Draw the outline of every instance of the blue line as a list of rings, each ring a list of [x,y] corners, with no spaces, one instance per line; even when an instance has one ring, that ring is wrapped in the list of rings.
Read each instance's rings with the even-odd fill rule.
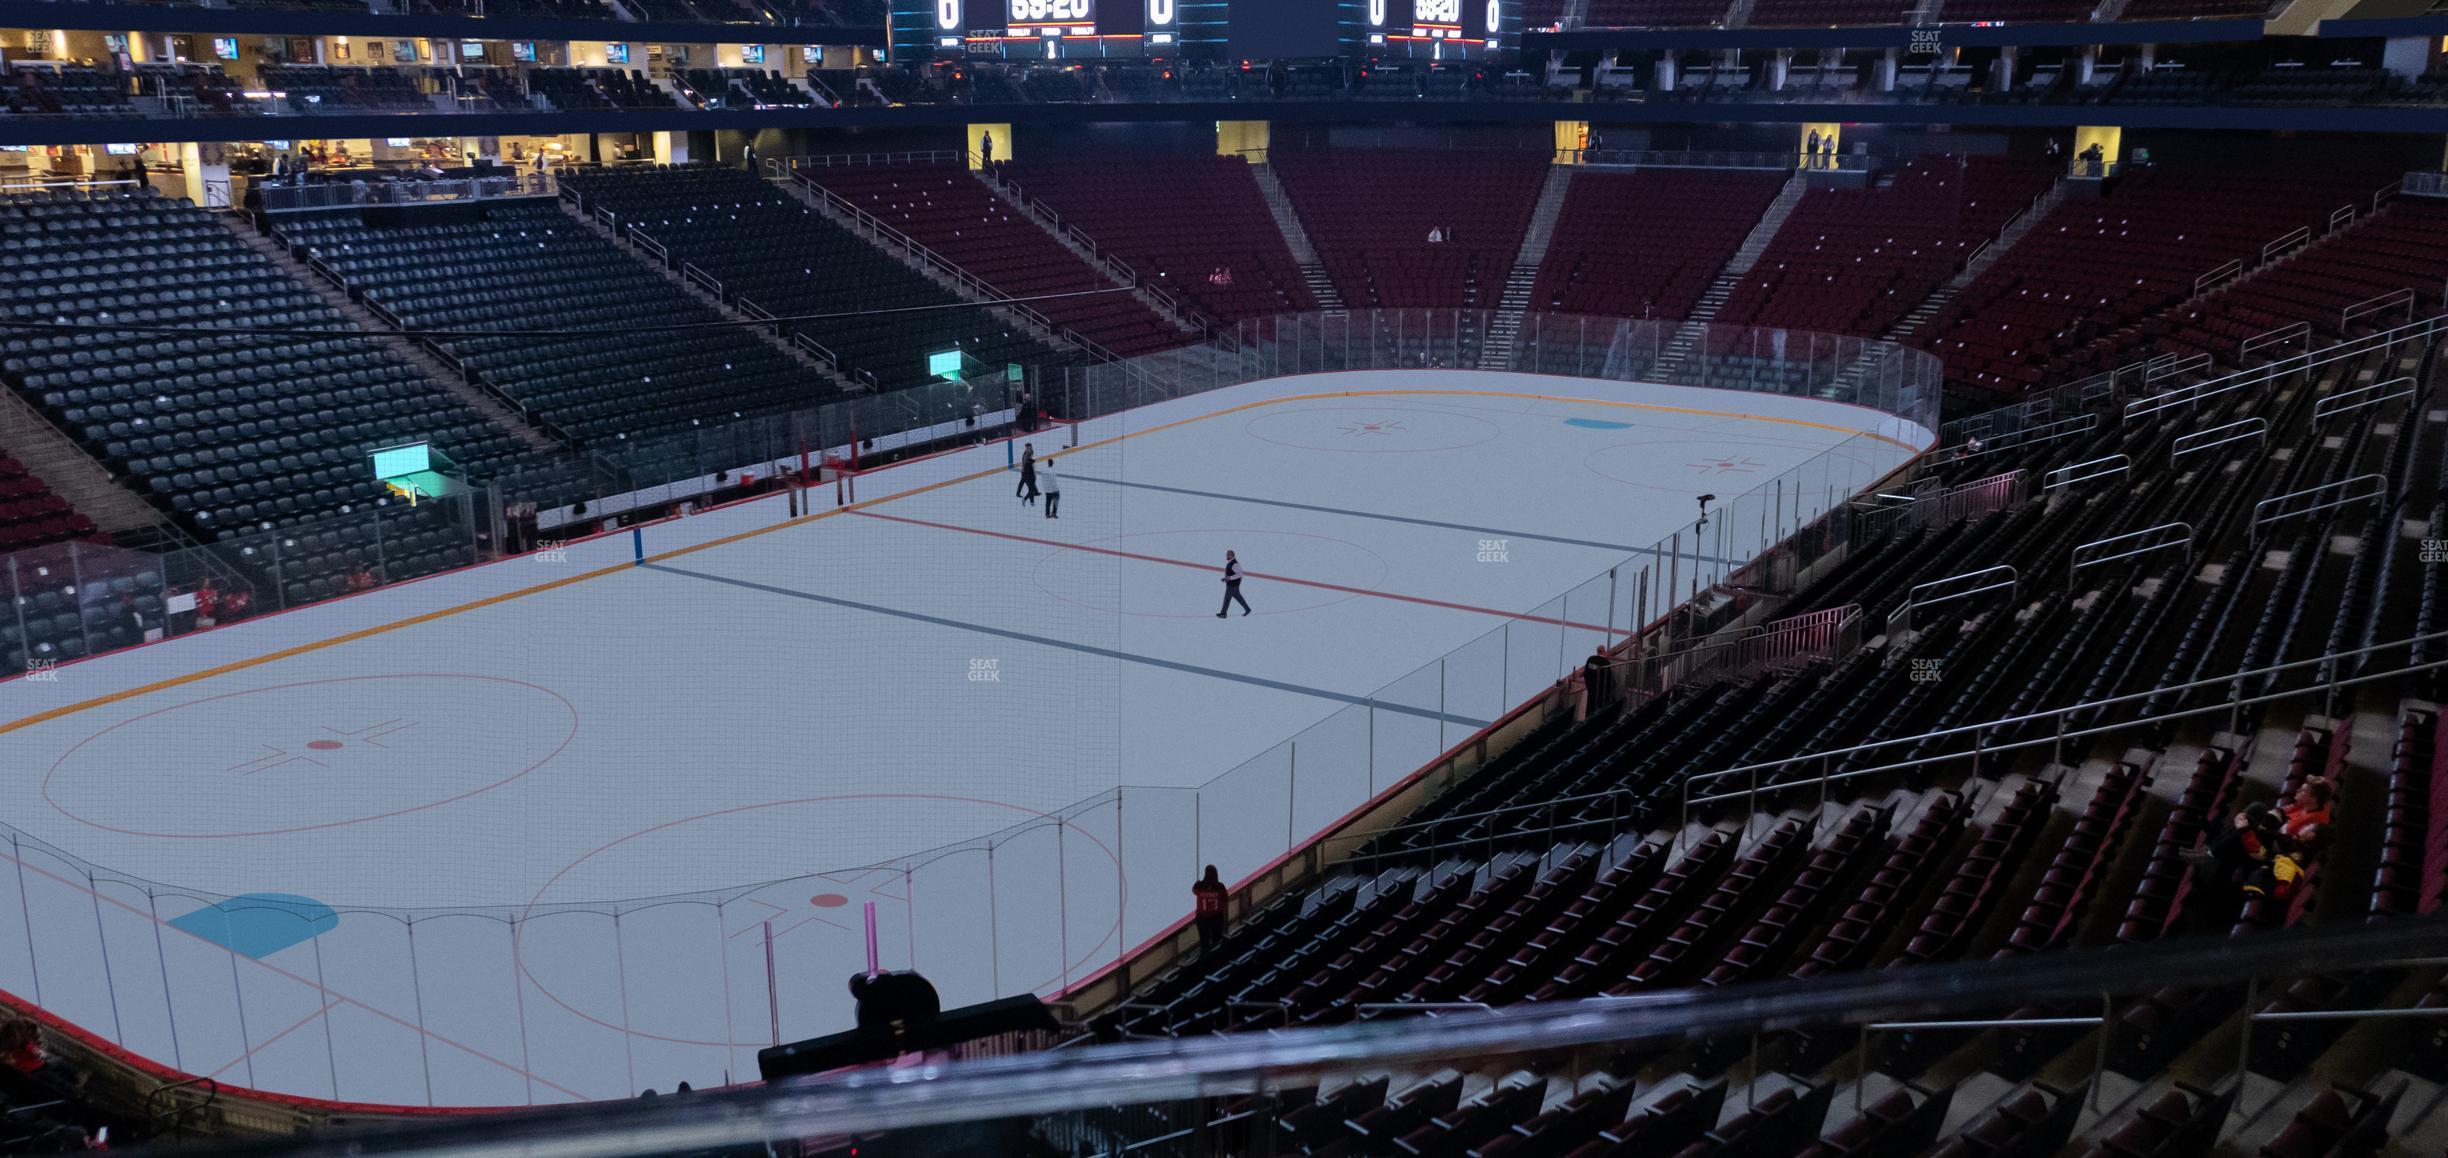
[[[860,602],[658,564],[642,564],[645,569],[958,630],[1071,651],[1355,705],[1363,705],[1401,714],[1461,725],[1475,730],[1489,725],[1487,721],[1353,695],[1042,636]]]
[[[1481,527],[1420,518],[1169,486],[1151,483],[1104,478],[1074,473],[1064,473],[1067,479],[1223,501],[1236,502],[1465,532],[1491,537],[1516,538],[1634,554],[1663,555],[1667,553],[1655,547],[1642,547],[1500,528]],[[1681,557],[1730,566],[1739,565],[1741,561],[1685,552]]]

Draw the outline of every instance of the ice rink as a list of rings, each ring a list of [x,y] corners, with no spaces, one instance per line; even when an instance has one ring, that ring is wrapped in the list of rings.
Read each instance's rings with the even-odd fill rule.
[[[1661,587],[1703,585],[1925,449],[1931,433],[1869,408],[1781,396],[1481,372],[1371,370],[1237,385],[1034,436],[1061,481],[1060,518],[1017,501],[1002,442],[866,473],[797,520],[777,496],[64,667],[50,681],[0,683],[0,797],[18,889],[0,888],[0,986],[164,1067],[259,1091],[377,1105],[477,1107],[594,1099],[752,1079],[757,1048],[848,1027],[847,976],[865,963],[861,906],[877,904],[884,965],[925,971],[950,1005],[1073,984],[1188,915],[1188,885],[1205,862],[1240,880],[1391,787],[1663,606]],[[1239,552],[1251,614],[1216,618],[1225,550]],[[1720,496],[1710,527],[1693,532],[1701,493]]]

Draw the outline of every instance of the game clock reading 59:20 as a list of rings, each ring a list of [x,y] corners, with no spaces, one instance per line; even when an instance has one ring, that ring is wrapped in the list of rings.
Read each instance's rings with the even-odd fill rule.
[[[1009,23],[1018,26],[1045,24],[1081,24],[1090,22],[1093,17],[1093,0],[1009,0]]]

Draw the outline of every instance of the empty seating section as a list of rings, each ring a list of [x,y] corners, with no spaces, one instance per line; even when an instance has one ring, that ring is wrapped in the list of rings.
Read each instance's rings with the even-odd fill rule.
[[[1577,173],[1568,192],[1531,297],[1535,307],[1569,313],[1677,319],[1687,316],[1777,194],[1783,180],[1781,174],[1692,169],[1645,169],[1629,173],[1593,170]]]
[[[1346,305],[1353,307],[1435,307],[1493,308],[1517,254],[1546,171],[1547,154],[1492,150],[1345,149],[1325,152],[1276,148],[1270,159],[1312,244]],[[1446,237],[1440,244],[1427,240],[1433,230]]]
[[[884,22],[884,6],[877,0],[767,0],[761,4],[742,0],[627,0],[626,7],[645,19],[684,22],[779,24],[794,26],[874,28]],[[549,17],[553,18],[623,21],[631,18],[602,0],[410,0],[403,8],[446,15]],[[241,0],[238,7],[295,5],[299,0]],[[350,6],[352,0],[311,0],[313,4]]]
[[[136,66],[138,92],[144,95],[190,101],[196,110],[209,114],[237,114],[249,112],[243,94],[247,86],[228,76],[217,66],[183,63],[174,65],[142,64]]]
[[[457,336],[442,341],[472,374],[524,411],[581,440],[633,438],[728,422],[736,417],[810,407],[834,395],[816,373],[728,325],[723,316],[561,211],[556,201],[494,202],[474,209],[429,210],[372,224],[356,211],[295,215],[278,221],[279,236],[335,270],[348,286],[412,327],[467,330],[592,331],[582,336]],[[655,333],[637,331],[693,323],[712,328]]]
[[[1723,25],[1730,6],[1725,0],[1589,0],[1583,27],[1710,27]]]
[[[1866,26],[1908,24],[1917,5],[1911,0],[1758,0],[1745,25],[1750,27],[1836,26]]]
[[[779,73],[756,69],[686,69],[678,72],[681,82],[701,108],[809,107],[817,103],[811,91],[792,84]]]
[[[2051,22],[2081,22],[2088,18],[2097,5],[2096,0],[1943,0],[1943,7],[1939,9],[1939,18],[1951,23],[1975,21]]]
[[[2173,320],[2143,327],[2161,349],[2182,353],[2204,352],[2232,361],[2242,341],[2300,322],[2326,338],[2424,317],[2441,305],[2442,269],[2448,268],[2448,202],[2422,198],[2398,198],[2334,236],[2320,240],[2281,263],[2211,293]],[[2403,292],[2402,305],[2381,300]],[[2350,319],[2347,314],[2359,306],[2365,311]]]
[[[18,64],[8,73],[0,75],[0,109],[12,113],[45,116],[126,115],[130,112],[128,79],[121,73],[74,65]]]
[[[1079,158],[1005,165],[1023,195],[1041,200],[1131,267],[1147,282],[1189,302],[1210,319],[1226,320],[1313,309],[1316,305],[1247,165],[1238,158],[1195,155]],[[1229,285],[1215,285],[1210,278],[1220,270],[1228,274]]]
[[[1181,345],[1191,338],[1053,238],[1034,220],[961,165],[917,164],[823,168],[811,171],[818,183],[927,247],[1001,293],[1020,299],[1048,295],[1085,295],[1029,302],[1030,306],[1061,326],[1123,357]]]
[[[2122,20],[2263,20],[2276,5],[2270,0],[2128,0]]]
[[[1891,186],[1865,189],[1816,188],[1807,193],[1718,313],[1717,320],[1736,325],[1770,326],[1879,337],[1964,266],[1970,255],[2049,187],[2054,175],[2048,167],[2004,157],[1957,158],[1941,155],[1916,158],[1898,171]]]
[[[365,452],[386,445],[428,439],[478,478],[531,456],[514,438],[425,378],[382,344],[353,336],[350,323],[195,206],[145,193],[88,199],[42,195],[0,199],[0,299],[11,318],[168,326],[328,328],[329,339],[298,335],[0,331],[1,375],[106,464],[208,537],[374,509],[391,499],[367,474]]]
[[[21,549],[74,539],[89,539],[108,544],[110,536],[99,533],[90,519],[72,510],[67,500],[51,492],[43,480],[0,447],[0,556]]]
[[[2245,174],[2145,172],[2102,196],[2069,198],[1945,306],[1915,338],[1945,359],[1949,379],[2009,392],[2056,374],[2080,376],[2103,359],[2092,343],[2129,334],[2136,323],[2193,295],[2197,281],[2229,262],[2255,263],[2267,244],[2298,228],[2322,229],[2339,206],[2369,204],[2379,179],[2326,175],[2281,175],[2264,171]]]
[[[738,169],[625,167],[571,171],[562,179],[592,206],[608,207],[722,282],[727,290],[778,316],[817,316],[794,326],[831,351],[846,371],[870,373],[884,390],[914,386],[929,381],[928,353],[958,348],[986,365],[1050,365],[1064,358],[982,306],[968,304],[875,246],[825,218],[791,194]]]
[[[641,71],[601,68],[530,68],[527,73],[529,91],[542,95],[556,108],[569,111],[598,109],[669,109],[679,105],[673,95],[659,88]]]
[[[432,99],[409,75],[390,67],[359,68],[306,65],[265,65],[261,70],[260,81],[267,90],[282,93],[290,110],[300,113],[343,111],[434,112]]]
[[[2375,916],[2432,913],[2448,898],[2448,769],[2443,769],[2442,714],[2406,713],[2391,758],[2379,862],[2373,885],[2371,911]]]

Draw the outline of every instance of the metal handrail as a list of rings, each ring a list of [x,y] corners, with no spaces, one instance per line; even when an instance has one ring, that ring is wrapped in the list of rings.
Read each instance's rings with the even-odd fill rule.
[[[2315,426],[2331,417],[2402,398],[2412,397],[2419,390],[2411,375],[2394,378],[2337,391],[2315,401],[2311,422]]]
[[[2238,441],[2266,438],[2268,424],[2265,418],[2255,416],[2179,436],[2171,444],[2171,462],[2185,455]],[[2210,435],[2224,435],[2210,440]]]
[[[2301,342],[2308,346],[2312,333],[2309,322],[2299,322],[2280,327],[2243,339],[2238,346],[2238,358],[2249,358],[2264,350]]]
[[[1830,976],[1810,984],[1664,990],[1627,999],[1541,1002],[1434,1019],[1129,1041],[1067,1050],[1060,1066],[1031,1055],[951,1061],[914,1069],[857,1068],[783,1084],[704,1092],[691,1097],[599,1103],[430,1126],[374,1148],[399,1150],[406,1141],[472,1158],[506,1158],[547,1148],[607,1154],[678,1153],[755,1147],[777,1137],[862,1136],[965,1121],[1025,1118],[1267,1091],[1326,1075],[1484,1068],[1490,1059],[1694,1040],[1731,1040],[1771,1028],[1851,1028],[1930,1021],[1956,1026],[2003,1008],[2095,1001],[2174,987],[2201,988],[2364,968],[2438,944],[2442,923],[2427,917],[2229,939],[2085,950]],[[372,1136],[356,1132],[300,1143],[295,1158],[332,1158],[365,1150]]]
[[[2103,457],[2076,463],[2047,472],[2043,477],[2041,490],[2054,490],[2127,472],[2132,465],[2129,457],[2122,454],[2114,454]]]
[[[2250,530],[2251,541],[2257,543],[2264,527],[2271,524],[2378,498],[2387,493],[2387,479],[2379,473],[2365,473],[2266,498],[2254,504]],[[2287,509],[2285,505],[2291,499],[2309,499],[2332,494],[2337,496],[2297,509]],[[2263,513],[2273,507],[2278,508],[2272,513]],[[2366,488],[2357,492],[2358,483]]]
[[[1770,770],[1814,760],[1854,755],[1882,748],[2050,720],[2068,714],[2091,712],[2119,704],[2152,699],[2166,695],[2223,686],[2296,669],[2331,664],[2338,660],[2448,639],[2446,630],[2264,667],[2137,692],[1916,734],[1911,736],[1876,741],[1689,776],[1690,781],[1712,780],[1750,772]],[[2120,726],[2159,722],[2160,717],[2144,716],[2123,722]],[[2401,674],[2422,669],[2411,667],[2383,674]]]
[[[2006,730],[2019,725],[2051,721],[2119,705],[2212,688],[2236,688],[2246,681],[2306,668],[2334,665],[2338,660],[2447,640],[2446,630],[2193,681],[1941,729],[1686,776],[1687,805],[1725,797],[1688,798],[1689,785],[1857,755],[1895,746],[1924,744],[1932,740]],[[2183,718],[2229,707],[2225,703],[2208,709],[2172,709],[2157,715],[2149,714],[2060,735],[2067,738]],[[2448,665],[2443,659],[2334,682],[2334,687],[2394,677]],[[1889,771],[1962,758],[1959,752],[1942,756],[1924,757],[1847,775]],[[2265,694],[2247,702],[2273,702],[2322,690],[2307,688]],[[1995,752],[2052,740],[2000,745],[1989,750]]]
[[[2257,384],[2300,371],[2306,371],[2377,349],[2389,349],[2403,341],[2430,337],[2448,327],[2448,313],[2351,339],[2264,364],[2142,398],[2128,405],[2124,414],[2129,418],[2243,386]]]
[[[2179,546],[2183,547],[2188,561],[2192,558],[2195,530],[2189,523],[2178,520],[2077,545],[2070,554],[2069,583],[2075,573],[2086,567],[2127,559]],[[2103,555],[2095,553],[2132,540],[2137,541],[2169,531],[2182,531],[2181,536]],[[2093,557],[2085,557],[2085,551],[2094,551]]]
[[[2015,590],[2019,585],[2019,571],[2010,565],[1999,564],[1918,584],[1908,591],[1905,601],[1888,619],[1888,630],[1895,632],[1909,630],[1913,612],[1920,607],[1933,606],[1998,590]]]
[[[2340,312],[2340,330],[2350,326],[2356,319],[2390,311],[2402,306],[2407,312],[2409,322],[2418,297],[2411,288],[2400,288],[2345,307]]]

